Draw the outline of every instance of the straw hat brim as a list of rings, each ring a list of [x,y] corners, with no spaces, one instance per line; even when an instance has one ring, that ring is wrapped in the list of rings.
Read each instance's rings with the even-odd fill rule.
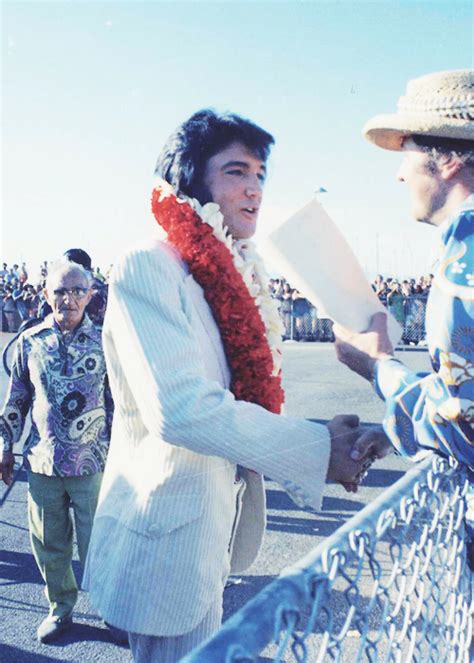
[[[397,151],[401,151],[404,138],[413,134],[474,141],[474,121],[449,118],[441,118],[436,114],[431,115],[426,113],[421,114],[417,113],[379,114],[367,122],[363,129],[363,134],[365,138],[382,148]]]

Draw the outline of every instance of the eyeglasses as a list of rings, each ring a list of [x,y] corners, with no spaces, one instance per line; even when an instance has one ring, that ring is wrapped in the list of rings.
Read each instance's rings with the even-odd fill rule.
[[[64,298],[68,294],[76,299],[80,299],[84,297],[87,293],[89,289],[81,287],[74,287],[72,288],[59,288],[54,290],[53,293],[56,298]]]

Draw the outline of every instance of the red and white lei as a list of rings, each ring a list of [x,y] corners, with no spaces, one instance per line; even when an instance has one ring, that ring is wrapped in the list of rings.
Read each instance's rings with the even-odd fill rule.
[[[268,290],[268,280],[261,258],[250,240],[234,240],[225,228],[222,215],[217,204],[211,202],[201,206],[196,199],[177,198],[172,187],[160,178],[155,184],[152,196],[152,211],[159,225],[166,231],[168,242],[178,250],[193,276],[202,288],[220,331],[232,377],[230,389],[237,399],[257,403],[272,412],[279,413],[284,399],[284,394],[281,384],[281,348],[282,326],[276,302],[272,299]]]

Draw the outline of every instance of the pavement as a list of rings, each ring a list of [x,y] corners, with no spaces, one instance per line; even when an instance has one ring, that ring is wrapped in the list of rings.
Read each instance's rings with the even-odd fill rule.
[[[29,542],[26,514],[27,487],[25,472],[21,473],[6,502],[0,509],[0,663],[40,663],[50,661],[69,661],[89,663],[93,661],[117,663],[132,661],[129,650],[114,643],[106,627],[89,603],[86,593],[80,592],[74,615],[74,627],[58,641],[48,645],[37,643],[35,629],[48,612],[43,590],[43,583],[33,558]],[[224,592],[224,618],[230,616],[273,579],[284,568],[300,558],[403,475],[410,466],[408,461],[392,455],[372,467],[360,491],[356,495],[347,493],[339,486],[330,484],[326,488],[322,512],[317,515],[298,509],[276,483],[267,480],[268,520],[266,539],[260,556],[250,569]],[[385,405],[378,400],[368,383],[338,364],[332,344],[320,343],[299,343],[290,341],[284,344],[283,367],[287,414],[326,421],[340,413],[357,413],[363,422],[369,424],[381,423]],[[414,370],[429,370],[428,353],[421,348],[396,354]],[[0,401],[4,400],[8,379],[3,373],[0,378]],[[73,565],[79,581],[81,572],[76,548]],[[4,347],[11,335],[1,333],[0,348]]]

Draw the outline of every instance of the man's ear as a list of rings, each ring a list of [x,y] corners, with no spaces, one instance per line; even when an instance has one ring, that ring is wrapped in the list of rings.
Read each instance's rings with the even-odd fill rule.
[[[86,306],[88,305],[91,300],[92,297],[94,293],[93,292],[92,287],[89,287],[88,294],[87,292],[86,299]]]
[[[447,181],[454,177],[459,171],[462,168],[463,164],[460,158],[454,153],[443,155],[439,162],[439,171],[441,178]]]

